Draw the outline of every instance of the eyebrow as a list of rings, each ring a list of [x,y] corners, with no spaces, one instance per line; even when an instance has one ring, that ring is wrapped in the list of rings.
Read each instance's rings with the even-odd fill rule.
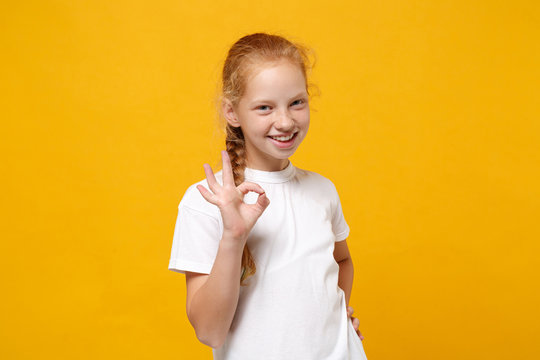
[[[256,99],[250,102],[250,104],[262,103],[273,102],[273,101],[267,99],[261,98],[260,99]],[[307,95],[308,95],[306,91],[303,91],[290,98],[291,100],[296,98],[303,97],[307,97]]]

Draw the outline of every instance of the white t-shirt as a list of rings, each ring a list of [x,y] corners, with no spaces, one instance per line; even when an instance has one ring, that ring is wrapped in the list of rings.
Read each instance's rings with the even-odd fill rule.
[[[258,220],[248,238],[247,242],[256,264],[256,273],[246,280],[247,286],[241,286],[238,306],[227,338],[223,346],[213,350],[215,360],[263,360],[267,359],[284,360],[324,360],[366,359],[362,344],[347,315],[344,292],[338,287],[338,276],[339,268],[333,256],[334,242],[345,240],[349,233],[349,228],[344,218],[338,194],[332,182],[318,174],[296,168],[290,162],[284,170],[273,172],[245,168],[245,180],[259,184],[265,191],[271,203]],[[196,188],[197,184],[208,185],[204,179],[188,188],[179,205],[179,210],[173,240],[169,269],[183,273],[187,271],[207,274],[211,271],[223,230],[222,219],[218,208],[205,200]],[[258,195],[249,192],[243,201],[254,204]],[[221,171],[216,174],[216,178],[221,184]]]

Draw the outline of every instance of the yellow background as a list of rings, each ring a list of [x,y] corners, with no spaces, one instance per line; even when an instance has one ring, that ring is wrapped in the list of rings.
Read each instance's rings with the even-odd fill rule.
[[[539,310],[540,121],[539,117],[540,9],[537,1],[342,1],[267,1],[36,1],[4,2],[0,5],[2,202],[0,358],[5,359],[210,359],[210,349],[199,344],[186,318],[184,276],[167,270],[178,204],[187,186],[203,178],[202,163],[218,164],[223,137],[216,129],[214,99],[217,77],[227,49],[239,36],[258,31],[276,32],[304,42],[316,51],[318,60],[313,77],[322,94],[314,100],[310,133],[293,159],[294,165],[321,173],[336,183],[351,230],[349,242],[356,269],[351,303],[359,316],[368,359],[539,359]]]

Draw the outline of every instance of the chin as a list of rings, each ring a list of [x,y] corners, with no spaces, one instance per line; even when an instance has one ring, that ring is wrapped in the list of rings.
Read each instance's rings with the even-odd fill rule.
[[[289,151],[278,154],[274,154],[273,157],[280,160],[286,160],[290,158],[296,151],[296,149],[292,150],[289,150]]]

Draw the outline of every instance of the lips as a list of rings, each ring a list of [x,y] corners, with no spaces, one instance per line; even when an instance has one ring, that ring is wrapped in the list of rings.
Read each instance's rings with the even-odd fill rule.
[[[273,144],[277,147],[281,149],[285,149],[293,147],[295,143],[295,139],[298,133],[299,132],[297,132],[287,135],[268,136],[268,137]]]

